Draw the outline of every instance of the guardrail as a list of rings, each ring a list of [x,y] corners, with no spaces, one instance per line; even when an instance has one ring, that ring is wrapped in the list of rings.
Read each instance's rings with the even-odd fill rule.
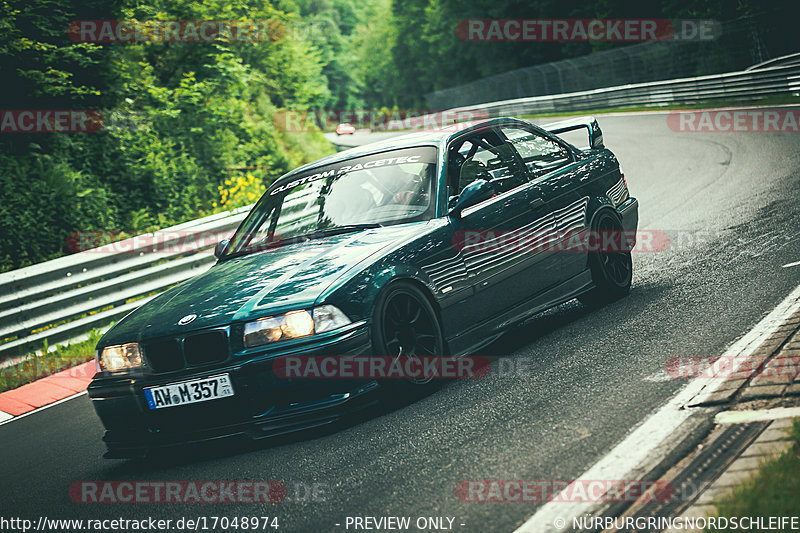
[[[45,338],[50,345],[79,337],[96,328],[108,325],[164,290],[205,270],[214,263],[213,251],[214,239],[208,239],[190,250],[181,244],[188,232],[193,235],[226,235],[236,228],[251,206],[228,212],[220,213],[161,230],[20,269],[0,274],[0,339],[10,339],[0,344],[0,361],[42,348]]]
[[[639,106],[657,106],[678,103],[692,103],[719,98],[742,99],[754,99],[774,95],[800,93],[800,64],[782,65],[730,73],[655,82],[635,84],[556,95],[537,96],[461,107],[450,111],[487,111],[490,116],[524,115],[539,113],[552,113],[582,111],[594,109]]]
[[[769,67],[793,65],[800,64],[800,52],[774,58],[748,67],[744,71],[750,71],[757,70]]]

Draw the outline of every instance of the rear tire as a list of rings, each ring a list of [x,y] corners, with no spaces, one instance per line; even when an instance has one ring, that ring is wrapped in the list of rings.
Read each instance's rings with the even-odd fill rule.
[[[598,307],[626,296],[630,290],[632,279],[632,262],[630,248],[624,245],[623,228],[615,216],[607,211],[599,214],[594,226],[594,231],[601,240],[603,235],[612,232],[619,232],[620,237],[612,240],[617,243],[623,244],[619,250],[599,250],[595,252],[590,251],[588,260],[592,278],[595,288],[590,291],[579,296],[578,299],[585,305],[592,307]]]

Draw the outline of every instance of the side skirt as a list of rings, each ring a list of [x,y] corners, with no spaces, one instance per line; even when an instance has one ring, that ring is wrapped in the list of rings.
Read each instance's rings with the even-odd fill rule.
[[[589,268],[579,274],[517,305],[508,311],[488,322],[471,328],[447,340],[452,355],[459,356],[469,354],[489,344],[501,336],[506,330],[527,320],[538,313],[566,302],[590,290],[594,287]]]

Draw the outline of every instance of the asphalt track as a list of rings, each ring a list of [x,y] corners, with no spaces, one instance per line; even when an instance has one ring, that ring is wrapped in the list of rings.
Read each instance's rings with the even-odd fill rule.
[[[463,480],[500,479],[570,480],[578,477],[686,383],[680,380],[656,381],[645,378],[662,373],[669,357],[692,355],[719,355],[800,283],[800,266],[783,267],[800,260],[800,133],[685,133],[669,130],[665,114],[599,117],[606,143],[620,159],[632,194],[640,200],[640,229],[670,231],[673,239],[666,252],[634,254],[634,286],[628,298],[593,312],[573,301],[539,316],[484,350],[485,355],[506,355],[532,369],[523,375],[454,381],[424,398],[386,404],[352,422],[329,430],[266,443],[223,443],[136,461],[103,460],[102,429],[85,395],[0,426],[0,517],[47,518],[171,518],[207,516],[277,516],[281,531],[345,531],[346,516],[389,516],[454,517],[453,529],[467,532],[512,531],[534,513],[540,503],[465,503],[456,496],[456,486]],[[73,482],[86,480],[276,480],[289,487],[288,499],[276,504],[75,504],[67,492]],[[315,498],[305,497],[305,486],[315,484],[325,489]]]

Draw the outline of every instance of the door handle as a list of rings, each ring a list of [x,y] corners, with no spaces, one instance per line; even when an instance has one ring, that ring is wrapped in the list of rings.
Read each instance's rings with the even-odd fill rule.
[[[541,198],[537,198],[533,200],[532,200],[529,205],[530,205],[532,209],[536,210],[541,208],[544,207],[545,203]]]

